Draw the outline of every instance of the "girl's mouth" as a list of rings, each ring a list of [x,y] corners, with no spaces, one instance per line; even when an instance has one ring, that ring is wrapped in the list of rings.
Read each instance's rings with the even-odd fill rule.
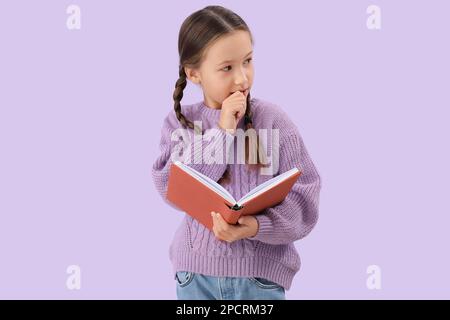
[[[238,90],[245,95],[247,95],[249,91],[249,89],[245,89],[247,90],[242,91]],[[234,92],[231,92],[232,95]]]

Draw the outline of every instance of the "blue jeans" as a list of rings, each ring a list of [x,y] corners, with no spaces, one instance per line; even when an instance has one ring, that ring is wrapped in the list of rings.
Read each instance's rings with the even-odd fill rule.
[[[192,272],[180,271],[175,274],[177,296],[179,300],[285,300],[285,289],[281,286],[268,280],[262,278],[246,277],[222,277],[208,276]]]

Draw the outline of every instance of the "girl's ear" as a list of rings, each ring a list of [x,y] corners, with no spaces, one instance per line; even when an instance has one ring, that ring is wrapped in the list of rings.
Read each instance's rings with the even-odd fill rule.
[[[185,68],[185,72],[188,79],[195,84],[200,84],[201,82],[201,80],[200,75],[198,70],[192,68],[186,67]]]

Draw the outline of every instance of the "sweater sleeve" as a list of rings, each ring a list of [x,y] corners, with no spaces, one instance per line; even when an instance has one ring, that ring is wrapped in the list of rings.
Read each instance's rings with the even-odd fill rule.
[[[284,201],[274,207],[265,209],[259,214],[255,216],[258,222],[259,226],[258,232],[255,236],[247,239],[255,240],[274,245],[291,243],[308,235],[315,225],[318,219],[318,215],[319,195],[321,187],[321,179],[305,147],[302,139],[297,130],[280,131],[283,135],[280,145],[280,174],[296,167],[303,172],[291,189]]]
[[[172,204],[166,199],[167,190],[170,166],[176,160],[180,161],[217,182],[224,173],[227,167],[226,157],[229,153],[232,145],[230,142],[235,137],[230,133],[220,128],[217,124],[205,132],[203,136],[197,137],[194,142],[194,133],[192,129],[186,129],[182,127],[174,113],[170,113],[164,120],[161,131],[160,148],[160,153],[154,162],[152,168],[152,177],[157,190],[165,202],[175,209],[180,210]],[[212,150],[222,150],[221,156],[211,156]],[[180,145],[184,151],[178,152],[181,150]]]

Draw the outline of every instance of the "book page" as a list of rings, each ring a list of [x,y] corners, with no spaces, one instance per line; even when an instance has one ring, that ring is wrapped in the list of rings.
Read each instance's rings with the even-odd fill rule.
[[[240,205],[240,206],[259,195],[272,188],[284,180],[288,178],[299,171],[299,169],[298,168],[294,168],[281,174],[259,185],[253,189],[245,195],[238,201],[238,205]]]
[[[197,171],[185,164],[179,161],[175,161],[174,163],[186,172],[211,189],[230,202],[231,203],[235,205],[236,201],[230,193],[222,186],[210,178]]]

